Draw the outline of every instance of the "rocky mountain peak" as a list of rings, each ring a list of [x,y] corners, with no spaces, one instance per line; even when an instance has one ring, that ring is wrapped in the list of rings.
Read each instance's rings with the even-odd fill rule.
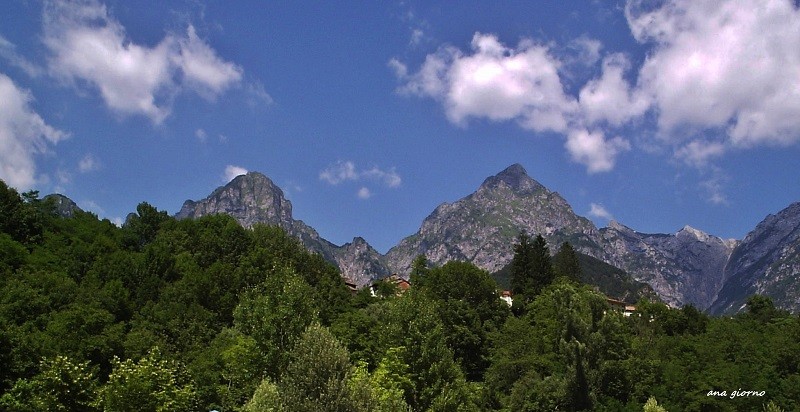
[[[711,308],[711,313],[734,313],[744,307],[747,298],[754,294],[761,294],[773,297],[777,306],[795,312],[800,311],[800,202],[795,202],[774,215],[770,214],[736,246],[725,268],[725,284]]]
[[[681,230],[676,233],[676,236],[680,237],[681,236],[690,236],[698,240],[703,242],[707,242],[711,237],[710,235],[700,230],[694,228],[686,224]]]
[[[54,204],[56,214],[62,217],[69,218],[73,216],[78,211],[82,211],[82,209],[72,200],[66,196],[59,194],[51,194],[44,197],[42,200],[52,202],[53,206]]]
[[[481,189],[493,189],[504,185],[510,188],[515,192],[522,193],[530,193],[545,189],[545,187],[530,177],[524,167],[517,163],[508,167],[496,175],[486,179],[481,186]]]
[[[176,215],[178,219],[199,217],[207,215],[223,213],[231,215],[245,227],[250,227],[256,223],[265,223],[280,226],[289,231],[292,225],[292,205],[285,197],[282,190],[263,174],[256,172],[250,172],[246,174],[238,176],[225,185],[216,189],[206,198],[200,201],[187,200],[181,209]]]

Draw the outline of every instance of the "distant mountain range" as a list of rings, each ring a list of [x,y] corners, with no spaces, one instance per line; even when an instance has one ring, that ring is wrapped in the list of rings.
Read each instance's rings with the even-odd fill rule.
[[[422,254],[433,264],[440,265],[452,260],[468,261],[492,273],[499,272],[513,259],[513,246],[520,231],[544,236],[553,252],[566,240],[582,255],[582,263],[593,266],[592,283],[603,283],[619,297],[633,293],[646,296],[650,287],[665,302],[676,307],[691,304],[712,314],[730,314],[740,311],[750,295],[757,293],[772,297],[777,306],[796,313],[800,311],[800,201],[774,215],[770,215],[742,240],[722,239],[687,226],[673,234],[643,234],[612,220],[608,227],[598,229],[590,220],[576,214],[564,198],[532,179],[521,165],[516,164],[486,179],[475,192],[453,203],[442,203],[423,221],[419,231],[407,237],[382,256],[361,237],[340,246],[325,240],[313,228],[292,216],[292,206],[279,187],[263,174],[252,172],[237,177],[199,201],[187,200],[176,215],[177,219],[194,218],[214,214],[229,214],[246,227],[261,223],[279,226],[300,240],[305,247],[337,265],[345,277],[362,286],[393,273],[408,275],[413,258]],[[64,213],[70,213],[75,204],[65,198],[58,198]]]

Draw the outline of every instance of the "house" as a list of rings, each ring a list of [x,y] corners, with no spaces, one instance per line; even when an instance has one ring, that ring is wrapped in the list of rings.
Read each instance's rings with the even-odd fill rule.
[[[622,312],[623,316],[628,317],[632,315],[636,310],[636,306],[634,305],[628,304],[620,300],[611,298],[606,296],[606,302],[610,305],[612,309],[618,310]]]
[[[344,282],[349,291],[354,295],[358,292],[358,287],[356,283],[350,279],[348,278],[344,278]]]
[[[500,292],[500,299],[502,300],[510,307],[513,305],[512,292],[509,290],[504,290]]]
[[[398,296],[403,294],[407,290],[412,286],[409,281],[401,277],[397,274],[393,274],[385,278],[377,281],[370,286],[370,290],[373,297],[378,296],[378,285],[382,282],[387,283],[391,285],[396,289],[396,293]]]

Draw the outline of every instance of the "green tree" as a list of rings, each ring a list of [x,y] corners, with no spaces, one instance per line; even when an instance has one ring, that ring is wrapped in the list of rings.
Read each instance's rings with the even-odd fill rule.
[[[190,376],[186,373],[182,366],[176,362],[165,359],[157,348],[153,348],[147,356],[135,362],[131,358],[121,362],[117,357],[113,360],[114,368],[106,384],[102,389],[101,394],[103,410],[111,412],[124,411],[148,411],[159,412],[196,410],[197,409],[195,387]]]
[[[643,412],[667,412],[665,408],[659,405],[655,397],[650,397],[645,404],[643,408]]]
[[[511,277],[511,288],[516,298],[529,302],[556,278],[553,269],[549,249],[545,240],[540,234],[532,242],[527,234],[521,233],[518,238],[518,242],[514,248],[515,255],[512,260]]]
[[[508,306],[499,299],[496,283],[487,272],[470,263],[452,261],[441,267],[428,270],[423,286],[416,288],[429,298],[437,302],[448,345],[453,351],[456,359],[465,372],[468,379],[472,381],[481,381],[488,364],[488,334],[501,326],[509,313]]]
[[[556,276],[561,276],[574,281],[580,281],[582,278],[582,271],[578,255],[572,246],[569,242],[563,242],[557,253],[553,257],[553,269]]]
[[[86,412],[99,410],[95,407],[97,400],[97,384],[88,362],[81,362],[77,363],[64,356],[57,356],[42,361],[40,365],[41,372],[30,379],[20,379],[9,392],[0,397],[0,407],[6,410],[23,412],[28,411],[69,411]]]
[[[289,362],[288,353],[305,329],[317,319],[318,310],[311,287],[290,269],[281,269],[268,277],[262,285],[244,292],[234,312],[234,325],[238,331],[253,338],[260,351],[260,358],[267,376],[276,380]]]

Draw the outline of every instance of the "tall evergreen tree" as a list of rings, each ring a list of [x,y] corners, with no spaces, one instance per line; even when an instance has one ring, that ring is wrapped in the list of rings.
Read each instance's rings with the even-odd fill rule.
[[[553,269],[556,276],[561,276],[576,281],[580,281],[582,272],[578,256],[575,250],[569,242],[563,242],[559,250],[553,257]]]
[[[531,289],[532,280],[530,274],[532,265],[531,261],[532,253],[532,249],[530,236],[523,232],[519,234],[517,242],[514,246],[514,256],[511,265],[511,274],[510,283],[512,292],[515,296],[519,295],[523,295]]]
[[[529,293],[531,297],[539,295],[544,288],[553,282],[555,275],[552,266],[550,252],[545,239],[541,235],[537,235],[533,242],[532,247],[531,265],[532,289]]]
[[[555,278],[548,246],[544,238],[540,234],[532,241],[527,234],[521,233],[518,238],[518,242],[514,248],[515,254],[512,261],[511,278],[512,293],[517,296],[522,295],[526,300],[530,300],[540,293],[542,289],[551,283]]]

